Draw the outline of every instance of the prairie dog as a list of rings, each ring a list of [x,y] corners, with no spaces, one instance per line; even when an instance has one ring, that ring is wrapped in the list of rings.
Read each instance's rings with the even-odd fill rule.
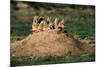
[[[33,18],[32,31],[38,31],[42,29],[43,26],[43,22],[42,21],[44,20],[44,17],[41,16],[36,16]],[[41,22],[42,22],[42,23]],[[39,26],[39,27],[38,26]]]
[[[32,29],[33,32],[38,30],[38,22],[37,24],[38,20],[37,22],[38,16],[36,16],[33,18]]]

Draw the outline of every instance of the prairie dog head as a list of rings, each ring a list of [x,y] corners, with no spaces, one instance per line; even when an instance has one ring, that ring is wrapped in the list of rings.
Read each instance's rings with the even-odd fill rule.
[[[43,19],[44,21],[44,17],[40,16],[35,16],[33,19],[33,23],[35,23],[40,24]]]

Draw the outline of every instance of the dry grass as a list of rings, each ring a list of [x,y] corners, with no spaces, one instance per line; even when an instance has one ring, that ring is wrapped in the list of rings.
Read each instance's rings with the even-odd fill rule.
[[[62,33],[58,34],[53,30],[52,30],[48,32],[47,31],[39,32],[35,32],[31,34],[24,39],[20,41],[14,42],[16,43],[11,43],[11,53],[13,57],[26,57],[35,58],[35,59],[40,57],[55,56],[62,56],[72,54],[78,54],[89,53],[89,51],[92,51],[88,48],[87,47],[86,43],[85,46],[79,41],[72,37],[68,36],[65,35],[67,34]]]

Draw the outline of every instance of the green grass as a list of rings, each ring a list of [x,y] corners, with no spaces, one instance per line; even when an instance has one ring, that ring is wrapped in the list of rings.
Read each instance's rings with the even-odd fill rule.
[[[31,33],[30,29],[31,31],[31,24],[30,23],[26,23],[22,21],[19,19],[13,19],[12,17],[11,26],[11,36],[26,36],[30,33]],[[30,25],[29,26],[29,24],[30,24]]]
[[[17,66],[30,65],[40,65],[49,64],[53,64],[66,63],[71,63],[84,62],[90,62],[95,61],[95,53],[93,53],[87,56],[74,55],[70,55],[61,57],[51,57],[51,56],[43,58],[38,58],[37,60],[29,58],[24,58],[26,57],[22,58],[24,57],[20,58],[22,57],[18,58],[12,58],[11,61],[11,66]]]

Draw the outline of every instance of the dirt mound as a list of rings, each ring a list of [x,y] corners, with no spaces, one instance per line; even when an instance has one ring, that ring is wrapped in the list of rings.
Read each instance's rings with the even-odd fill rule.
[[[85,48],[88,46],[82,44],[82,43],[74,38],[69,36],[65,36],[67,35],[64,33],[57,34],[53,29],[52,31],[46,32],[48,31],[37,32],[37,33],[35,32],[31,34],[22,40],[18,41],[14,43],[11,43],[11,55],[15,57],[24,57],[22,56],[27,57],[32,57],[30,58],[39,57],[54,56],[62,56],[70,54],[83,54],[81,53],[89,51],[87,49],[89,48]]]

